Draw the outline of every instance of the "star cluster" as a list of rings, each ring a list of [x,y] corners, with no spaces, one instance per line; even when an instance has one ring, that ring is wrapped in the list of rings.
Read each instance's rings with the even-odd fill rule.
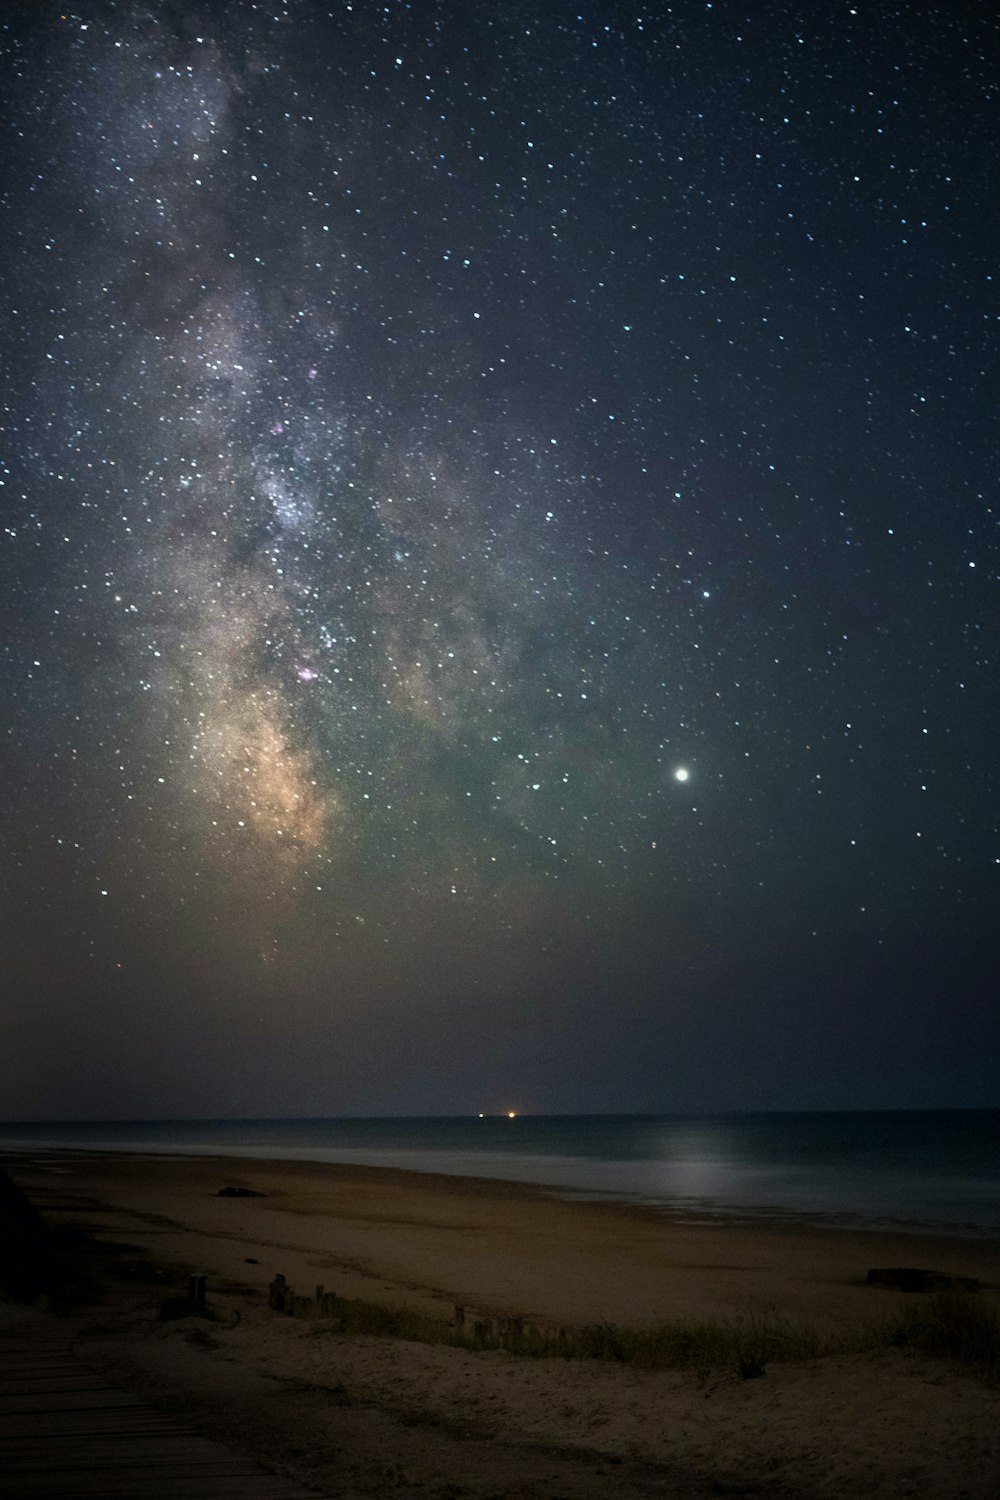
[[[98,1034],[156,1035],[177,1068],[188,1018],[240,1035],[261,1108],[390,1108],[419,1032],[451,1081],[402,1090],[413,1107],[460,1107],[480,1042],[546,1101],[583,1107],[611,1045],[617,1081],[597,1091],[615,1107],[688,1103],[718,1066],[720,1039],[754,1031],[762,1056],[832,1056],[828,1096],[850,1103],[852,1034],[881,1057],[899,1003],[931,1021],[954,948],[967,955],[970,1015],[994,982],[986,938],[1000,863],[995,777],[997,595],[995,421],[988,380],[999,314],[989,216],[998,27],[986,7],[906,7],[887,16],[840,4],[809,17],[791,7],[563,5],[138,5],[101,0],[84,13],[12,6],[3,23],[7,350],[0,585],[4,623],[6,903],[24,990],[61,1017],[74,984]],[[367,1094],[318,1073],[292,1085],[310,1032],[349,1063],[382,1041]],[[200,1074],[187,1094],[164,1063],[156,1098],[205,1108]],[[734,1055],[709,1098],[754,1102]],[[91,1109],[108,1077],[91,1059],[92,1084],[64,1095]],[[934,1079],[933,1048],[914,1045],[915,1089]],[[286,1037],[287,1077],[263,1040],[270,1025]],[[862,1024],[867,997],[893,987],[895,997]]]

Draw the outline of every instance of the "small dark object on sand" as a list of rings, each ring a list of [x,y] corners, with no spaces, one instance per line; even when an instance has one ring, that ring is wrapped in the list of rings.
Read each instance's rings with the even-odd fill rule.
[[[259,1264],[258,1258],[248,1257],[244,1258],[244,1263],[254,1265]]]
[[[980,1288],[980,1283],[976,1278],[950,1275],[930,1270],[914,1268],[872,1268],[867,1272],[867,1284],[914,1293],[925,1292],[977,1292]]]
[[[227,1186],[218,1190],[218,1196],[246,1198],[249,1197],[262,1197],[266,1194],[245,1187]]]

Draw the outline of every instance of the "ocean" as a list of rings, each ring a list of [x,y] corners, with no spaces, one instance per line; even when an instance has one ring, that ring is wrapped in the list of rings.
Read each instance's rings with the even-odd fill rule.
[[[621,1200],[704,1221],[739,1218],[804,1219],[816,1224],[863,1229],[891,1228],[992,1237],[1000,1231],[1000,1110],[958,1111],[761,1113],[724,1115],[459,1117],[199,1120],[0,1124],[0,1150],[38,1152],[53,1148],[337,1162],[511,1180],[548,1187],[561,1196]]]

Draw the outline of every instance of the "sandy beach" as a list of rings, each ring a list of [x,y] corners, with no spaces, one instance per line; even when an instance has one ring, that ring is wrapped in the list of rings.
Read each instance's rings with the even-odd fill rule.
[[[871,1266],[917,1266],[985,1283],[977,1298],[998,1305],[1000,1244],[979,1239],[821,1231],[804,1224],[688,1224],[620,1204],[562,1201],[525,1185],[356,1167],[231,1159],[151,1157],[49,1151],[13,1156],[4,1165],[51,1222],[77,1223],[146,1268],[78,1323],[78,1349],[97,1366],[195,1418],[204,1431],[250,1449],[330,1495],[547,1496],[719,1494],[915,1496],[983,1500],[1000,1492],[1000,1392],[945,1361],[891,1346],[768,1366],[758,1379],[742,1379],[733,1368],[654,1371],[590,1360],[536,1359],[393,1339],[341,1337],[318,1322],[281,1317],[267,1306],[267,1285],[278,1272],[304,1294],[320,1284],[337,1295],[407,1306],[448,1323],[458,1303],[477,1316],[515,1316],[547,1326],[607,1323],[638,1329],[667,1320],[738,1320],[768,1314],[811,1326],[829,1339],[897,1314],[909,1298],[864,1284]],[[204,1273],[216,1320],[159,1321],[160,1300],[192,1270]],[[218,1196],[225,1185],[262,1196]]]

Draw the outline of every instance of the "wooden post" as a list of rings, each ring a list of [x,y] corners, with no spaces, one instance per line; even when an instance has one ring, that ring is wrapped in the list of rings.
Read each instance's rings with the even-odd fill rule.
[[[465,1320],[465,1306],[456,1304],[454,1307],[454,1324],[455,1328],[460,1330],[464,1328]]]
[[[206,1275],[199,1273],[189,1276],[189,1300],[196,1305],[204,1305],[206,1298]]]
[[[508,1348],[522,1336],[524,1324],[522,1319],[513,1317],[507,1317],[499,1320],[499,1339],[501,1347]]]

